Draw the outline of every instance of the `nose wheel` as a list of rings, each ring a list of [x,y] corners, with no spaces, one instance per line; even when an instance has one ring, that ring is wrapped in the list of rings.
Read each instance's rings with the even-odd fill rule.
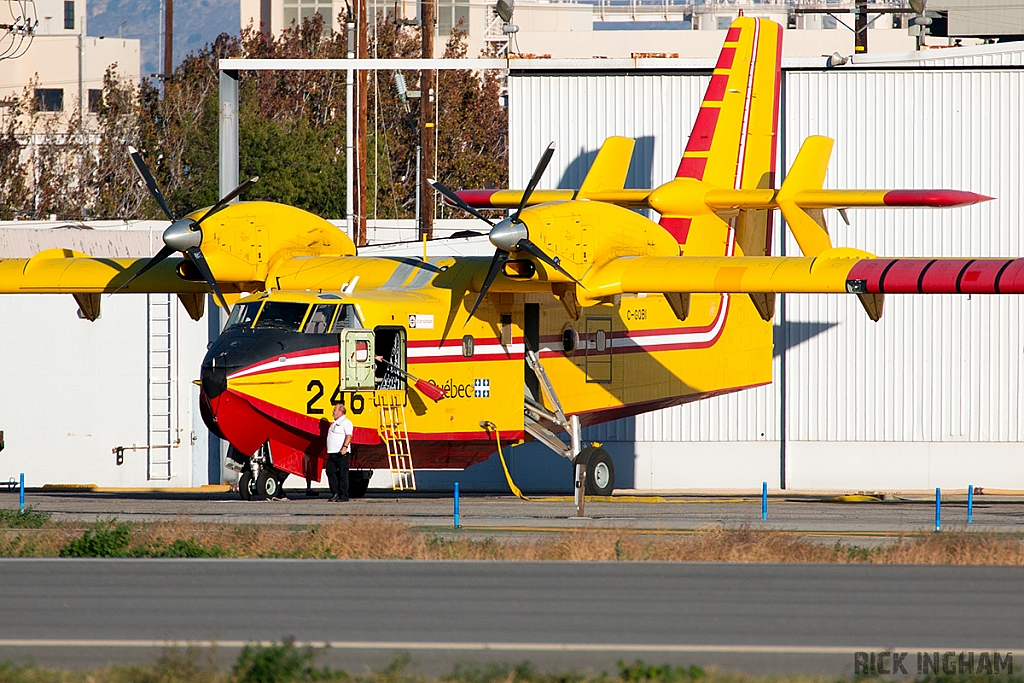
[[[257,494],[256,480],[251,471],[245,471],[240,474],[238,482],[238,488],[241,499],[247,501],[252,500]]]
[[[276,478],[272,472],[265,470],[259,474],[256,480],[256,490],[259,496],[267,499],[271,499],[279,496],[281,492],[281,482]]]

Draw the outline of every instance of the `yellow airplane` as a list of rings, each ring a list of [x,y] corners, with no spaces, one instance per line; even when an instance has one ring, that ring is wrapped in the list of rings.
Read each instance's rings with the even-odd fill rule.
[[[579,191],[535,189],[554,151],[548,147],[524,191],[455,191],[433,182],[448,201],[491,224],[479,208],[515,210],[489,228],[494,257],[360,257],[348,236],[328,222],[299,209],[267,202],[230,202],[256,180],[247,181],[209,210],[175,220],[137,150],[130,155],[171,224],[164,233],[165,245],[153,259],[102,259],[59,249],[0,262],[0,293],[72,293],[87,316],[97,316],[102,292],[174,292],[196,320],[210,290],[227,310],[226,295],[242,295],[201,368],[203,418],[212,432],[230,442],[243,498],[276,495],[287,473],[320,480],[331,403],[344,402],[355,425],[353,494],[365,492],[368,470],[389,467],[396,488],[414,487],[418,468],[464,468],[489,458],[498,446],[536,438],[575,463],[577,493],[609,494],[614,486],[613,462],[599,445],[580,442],[580,427],[770,383],[775,293],[854,294],[874,321],[880,318],[886,293],[1024,293],[1024,260],[884,258],[832,244],[821,212],[828,207],[955,207],[990,199],[970,192],[947,190],[822,190],[833,141],[822,137],[808,138],[780,187],[775,187],[782,28],[769,20],[741,17],[730,28],[675,178],[653,190],[623,188],[634,141],[617,137],[606,140]],[[773,213],[781,210],[803,253],[803,257],[771,257]],[[662,216],[656,224],[635,210],[650,208]]]

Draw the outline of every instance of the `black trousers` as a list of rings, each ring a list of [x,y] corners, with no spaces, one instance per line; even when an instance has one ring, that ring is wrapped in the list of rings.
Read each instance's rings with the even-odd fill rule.
[[[328,455],[325,471],[330,489],[332,495],[337,496],[344,500],[348,500],[349,496],[349,459],[348,454],[335,453]]]

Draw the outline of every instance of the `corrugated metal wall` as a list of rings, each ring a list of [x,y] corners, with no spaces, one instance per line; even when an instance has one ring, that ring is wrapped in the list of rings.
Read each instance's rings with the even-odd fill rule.
[[[828,187],[948,187],[966,189],[997,197],[995,201],[964,209],[940,211],[850,211],[851,227],[831,215],[835,242],[882,254],[918,256],[1013,256],[1021,254],[1020,234],[1021,198],[1021,72],[1017,71],[860,72],[856,73],[792,73],[787,77],[786,158],[792,160],[805,136],[824,133],[837,141],[827,180]],[[1011,296],[889,296],[882,323],[870,323],[851,297],[787,296],[787,321],[836,323],[811,342],[792,349],[788,357],[789,437],[807,441],[1019,441],[1024,435],[1017,412],[1021,396],[1021,326],[1024,298]],[[786,253],[799,253],[791,240]]]
[[[1024,425],[1017,414],[1023,393],[1024,297],[888,296],[882,321],[872,324],[852,297],[792,295],[781,302],[776,321],[775,386],[649,414],[592,429],[589,438],[635,444],[636,486],[754,485],[755,472],[734,467],[731,475],[707,471],[709,461],[728,468],[724,447],[746,442],[755,470],[773,485],[814,488],[963,486],[985,479],[988,486],[1024,487],[1024,463],[1013,444],[1024,440]],[[962,210],[850,210],[851,228],[834,212],[827,216],[835,243],[886,255],[929,256],[1020,256],[1020,222],[1024,207],[1021,195],[1023,69],[951,69],[958,62],[1020,64],[1020,54],[986,54],[960,58],[860,70],[786,71],[779,155],[787,168],[807,135],[821,134],[837,140],[825,186],[835,188],[955,187],[998,197],[995,201]],[[510,80],[511,185],[523,187],[542,148],[553,138],[560,147],[544,180],[547,186],[577,187],[604,137],[615,134],[642,139],[629,179],[650,179],[655,186],[673,175],[707,80],[697,73],[636,74],[513,74]],[[800,253],[789,238],[774,253]]]

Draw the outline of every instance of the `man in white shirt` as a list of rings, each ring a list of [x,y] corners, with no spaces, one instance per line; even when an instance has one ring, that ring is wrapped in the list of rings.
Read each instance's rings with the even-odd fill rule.
[[[349,456],[354,428],[352,423],[346,416],[346,410],[345,405],[335,404],[333,410],[334,421],[329,428],[327,435],[327,452],[328,456],[325,470],[332,495],[329,501],[336,502],[349,501]]]

